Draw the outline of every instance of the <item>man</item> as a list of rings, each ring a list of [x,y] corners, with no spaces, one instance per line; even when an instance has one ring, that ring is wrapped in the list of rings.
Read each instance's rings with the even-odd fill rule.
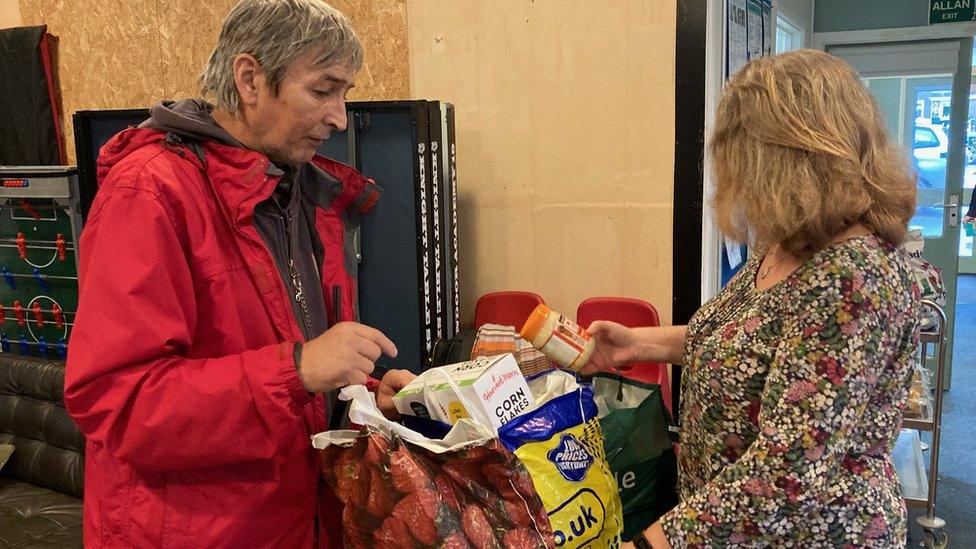
[[[963,223],[972,223],[976,222],[976,191],[974,191],[972,195],[968,209],[966,213],[963,218]]]
[[[324,139],[346,127],[345,95],[362,60],[361,44],[346,18],[320,0],[244,0],[229,13],[200,82],[205,93],[215,97],[215,107],[201,100],[158,104],[142,126],[121,132],[100,151],[98,174],[101,185],[80,243],[81,295],[68,359],[65,405],[87,438],[84,533],[87,547],[283,547],[342,546],[336,501],[321,484],[310,435],[326,429],[332,394],[346,384],[378,384],[369,377],[380,354],[396,356],[396,346],[379,331],[354,322],[355,262],[346,238],[377,200],[379,188],[352,169],[313,154]],[[391,396],[413,376],[393,370],[377,385],[380,406],[392,411]]]

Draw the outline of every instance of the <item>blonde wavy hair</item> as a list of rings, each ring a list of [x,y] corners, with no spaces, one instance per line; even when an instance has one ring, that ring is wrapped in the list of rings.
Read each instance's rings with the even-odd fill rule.
[[[916,203],[916,176],[903,149],[889,137],[881,111],[855,71],[843,61],[824,52],[801,50],[751,61],[728,82],[717,109],[716,126],[709,144],[717,186],[713,201],[720,231],[740,242],[748,242],[750,233],[756,246],[763,251],[776,243],[794,255],[819,251],[844,229],[859,222],[879,237],[895,245],[903,243]]]

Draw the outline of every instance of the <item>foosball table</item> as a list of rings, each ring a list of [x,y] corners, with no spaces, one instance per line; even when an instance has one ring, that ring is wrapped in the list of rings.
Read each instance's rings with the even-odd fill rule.
[[[78,300],[78,266],[76,244],[81,228],[76,170],[72,167],[53,166],[49,167],[0,167],[0,310],[0,352],[47,358],[65,359]]]

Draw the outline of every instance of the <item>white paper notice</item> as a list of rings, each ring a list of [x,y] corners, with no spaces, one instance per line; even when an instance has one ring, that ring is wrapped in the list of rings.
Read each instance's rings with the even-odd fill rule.
[[[729,239],[725,239],[725,244],[726,252],[729,262],[730,268],[734,269],[741,264],[743,260],[741,246],[740,244]]]
[[[748,44],[747,23],[746,0],[728,0],[728,33],[727,52],[728,58],[727,77],[733,76],[748,60]]]
[[[748,5],[747,9],[748,15],[748,20],[747,24],[748,30],[748,59],[750,60],[762,57],[763,47],[763,31],[762,6],[759,0],[748,0]]]
[[[775,42],[776,38],[771,10],[772,7],[771,0],[763,0],[762,10],[763,24],[763,56],[771,56],[775,48]]]

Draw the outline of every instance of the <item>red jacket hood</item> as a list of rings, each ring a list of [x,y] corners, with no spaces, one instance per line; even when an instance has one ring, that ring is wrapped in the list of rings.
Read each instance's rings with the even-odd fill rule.
[[[209,168],[207,174],[228,205],[241,211],[243,217],[249,216],[256,204],[269,196],[278,180],[278,176],[266,176],[270,162],[265,155],[245,148],[204,141],[205,158]],[[159,130],[144,128],[129,128],[117,134],[100,149],[97,165],[97,180],[101,185],[112,168],[132,153],[144,147],[159,144],[175,152],[204,171],[204,166],[195,152],[178,137]],[[359,214],[366,214],[375,204],[379,193],[375,190],[375,183],[351,167],[320,155],[315,155],[310,163],[325,175],[330,179],[338,180],[342,187],[332,197],[331,208],[341,213],[354,203]]]

